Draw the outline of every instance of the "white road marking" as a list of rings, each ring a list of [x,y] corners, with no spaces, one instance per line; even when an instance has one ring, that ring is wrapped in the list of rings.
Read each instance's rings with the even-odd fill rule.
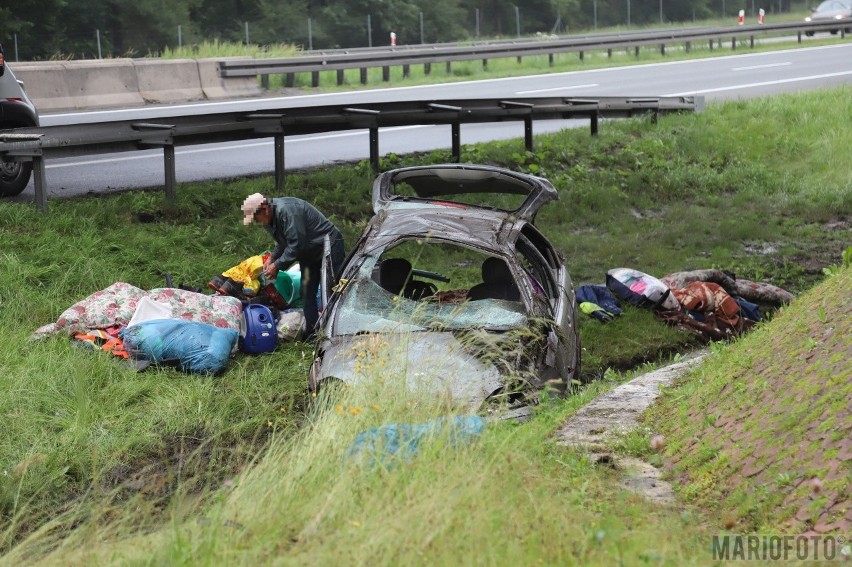
[[[792,65],[792,62],[784,62],[778,63],[761,65],[742,67],[736,67],[731,70],[735,71],[742,71],[760,69],[776,67],[788,66]]]
[[[66,163],[45,165],[47,169],[74,167],[86,165],[101,165],[105,163],[122,162],[146,159],[162,159],[160,152],[143,155],[132,155]],[[188,150],[176,150],[176,155],[185,155],[201,153],[270,146],[274,143],[270,139],[258,142],[253,142],[208,148],[203,148]],[[368,132],[364,130],[356,130],[342,133],[319,135],[308,135],[285,138],[285,145],[299,142],[321,140],[354,136],[367,136]],[[380,129],[381,132],[386,132],[424,128],[431,125],[414,125],[410,126],[389,127]]]
[[[745,84],[740,84],[732,86],[698,90],[687,91],[678,93],[666,94],[659,96],[671,97],[684,96],[741,89],[782,84],[820,79],[850,75],[852,75],[852,71],[816,75],[801,77],[779,80]]]
[[[536,93],[545,92],[560,91],[564,90],[584,88],[591,87],[595,87],[599,86],[598,82],[593,84],[588,84],[567,86],[561,87],[542,89],[522,91],[518,91],[513,94],[519,95]]]

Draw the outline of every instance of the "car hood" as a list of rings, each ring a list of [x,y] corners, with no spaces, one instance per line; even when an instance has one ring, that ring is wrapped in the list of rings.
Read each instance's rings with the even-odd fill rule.
[[[382,377],[387,379],[404,377],[410,391],[418,390],[438,396],[450,395],[455,402],[474,410],[480,406],[486,398],[504,385],[505,380],[495,365],[478,360],[451,332],[428,332],[368,334],[335,337],[325,342],[321,369],[311,387],[316,387],[322,379],[335,378],[347,384],[357,384],[377,372],[371,369],[361,370],[365,363],[358,357],[358,353],[367,349],[377,341],[381,341]]]

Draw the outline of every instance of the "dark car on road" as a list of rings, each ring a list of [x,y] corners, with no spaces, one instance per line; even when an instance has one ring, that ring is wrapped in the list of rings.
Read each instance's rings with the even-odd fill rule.
[[[503,400],[516,405],[547,386],[560,393],[579,377],[580,350],[574,289],[562,256],[533,223],[539,208],[559,196],[548,180],[491,166],[448,164],[397,169],[381,174],[373,183],[373,216],[344,265],[341,279],[332,294],[325,282],[325,307],[319,325],[319,340],[307,383],[314,392],[328,382],[355,384],[379,372],[384,379],[395,373],[412,388],[422,388],[478,408],[487,400]]]
[[[23,127],[35,127],[39,125],[38,115],[35,107],[26,94],[22,83],[18,81],[6,62],[2,46],[0,44],[0,131]],[[32,170],[32,162],[17,160],[9,156],[0,155],[0,197],[14,196],[20,194],[24,189],[29,181]]]
[[[838,26],[828,30],[832,34],[836,34],[842,29],[847,33],[852,33],[852,0],[825,0],[812,10],[812,14],[805,18],[805,22],[811,23],[829,23],[836,22]],[[806,36],[813,36],[816,31],[806,31]]]

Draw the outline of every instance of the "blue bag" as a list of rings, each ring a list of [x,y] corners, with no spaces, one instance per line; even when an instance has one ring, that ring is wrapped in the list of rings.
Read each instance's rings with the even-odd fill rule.
[[[239,335],[236,330],[216,327],[205,323],[175,319],[155,319],[130,326],[122,330],[120,335],[128,352],[137,358],[157,364],[177,361],[177,368],[185,372],[203,374],[215,374],[223,370],[227,364],[231,352],[236,344]]]

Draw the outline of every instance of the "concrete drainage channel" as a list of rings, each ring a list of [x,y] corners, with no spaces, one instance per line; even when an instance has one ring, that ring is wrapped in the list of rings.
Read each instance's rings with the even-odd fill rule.
[[[649,407],[659,395],[661,386],[671,385],[678,377],[702,361],[707,354],[708,350],[701,350],[691,355],[685,360],[642,375],[593,400],[582,408],[561,427],[557,434],[560,443],[589,451],[595,462],[609,465],[623,473],[621,481],[622,486],[641,495],[654,502],[670,506],[675,500],[671,485],[660,478],[661,472],[650,464],[639,459],[615,455],[612,451],[609,444],[620,436],[638,427],[640,415]]]

